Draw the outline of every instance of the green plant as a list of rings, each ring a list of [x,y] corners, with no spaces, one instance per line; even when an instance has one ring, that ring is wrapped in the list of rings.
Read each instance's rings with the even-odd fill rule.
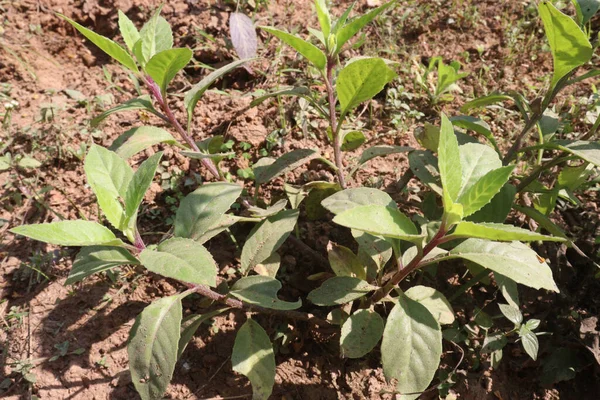
[[[446,102],[451,102],[454,98],[448,91],[460,91],[460,87],[455,83],[469,75],[468,73],[459,73],[461,66],[456,60],[448,65],[444,64],[442,57],[433,57],[426,68],[419,67],[419,71],[415,73],[416,82],[427,94],[430,100],[434,105],[441,101]],[[435,82],[429,82],[429,77],[435,68],[437,64],[437,78]]]
[[[132,381],[143,399],[162,399],[179,358],[201,323],[231,308],[319,325],[340,325],[340,355],[360,359],[381,343],[382,364],[386,376],[397,381],[396,392],[415,399],[431,384],[440,363],[443,337],[454,342],[460,333],[450,301],[438,289],[417,283],[414,274],[436,265],[440,270],[462,259],[474,275],[471,286],[492,274],[507,303],[498,304],[501,313],[515,325],[509,332],[491,332],[490,316],[478,309],[473,323],[486,328],[482,352],[492,352],[496,365],[509,338],[517,335],[531,358],[537,358],[537,320],[522,321],[516,284],[558,292],[549,264],[525,242],[551,241],[573,244],[541,211],[519,205],[516,197],[541,174],[575,159],[591,164],[563,169],[559,192],[586,187],[588,170],[600,166],[598,143],[591,140],[598,128],[572,141],[544,136],[543,114],[562,87],[600,74],[597,69],[574,78],[574,71],[587,64],[598,44],[589,42],[583,17],[579,24],[545,0],[538,5],[554,57],[554,74],[545,98],[529,103],[518,93],[490,95],[465,104],[464,112],[501,101],[514,100],[525,119],[525,127],[504,155],[486,123],[466,114],[449,118],[442,114],[440,128],[428,124],[419,140],[427,150],[396,146],[375,146],[365,149],[348,172],[341,152],[361,148],[365,134],[347,125],[353,110],[379,93],[396,75],[390,64],[381,58],[352,58],[341,69],[340,54],[350,38],[378,15],[395,4],[395,0],[351,20],[352,6],[334,23],[323,0],[314,1],[321,30],[309,30],[322,47],[272,27],[261,28],[292,46],[318,69],[327,91],[323,98],[304,87],[280,90],[255,99],[254,106],[272,96],[297,95],[307,100],[329,124],[328,137],[335,153],[333,163],[312,149],[298,149],[274,158],[261,158],[250,170],[257,189],[314,158],[336,171],[337,182],[314,181],[300,186],[284,183],[286,198],[262,208],[245,198],[242,187],[225,181],[217,165],[231,154],[234,143],[215,137],[196,142],[189,135],[195,105],[211,83],[246,60],[240,60],[210,74],[185,95],[184,106],[188,114],[186,130],[176,119],[167,100],[169,83],[192,58],[189,49],[173,49],[169,24],[157,12],[139,32],[122,12],[118,22],[128,50],[68,19],[86,37],[134,73],[152,95],[133,99],[96,117],[96,124],[114,112],[142,108],[166,121],[186,143],[180,144],[164,129],[146,126],[131,129],[108,149],[92,144],[85,159],[85,174],[106,219],[121,235],[97,222],[78,220],[15,227],[11,232],[56,245],[83,247],[76,258],[66,284],[125,265],[141,266],[161,276],[181,281],[186,290],[157,300],[142,310],[131,330],[128,346]],[[164,154],[160,151],[132,170],[126,159],[157,143],[176,145],[183,155],[200,160],[219,182],[205,183],[182,199],[175,213],[173,236],[150,246],[143,241],[137,224],[140,205]],[[328,252],[329,269],[309,277],[321,283],[304,298],[286,302],[277,295],[282,286],[278,249],[288,238],[307,253],[315,254],[301,239],[297,226],[301,203],[309,218],[323,218],[328,212],[334,215],[333,223],[351,230],[357,251],[331,242]],[[407,152],[410,166],[405,176],[418,178],[430,192],[420,211],[408,217],[385,191],[364,187],[347,188],[349,177],[374,157]],[[231,359],[234,370],[249,377],[255,399],[266,399],[272,392],[275,379],[275,353],[268,332],[251,316],[238,330]],[[227,271],[227,285],[221,284],[216,263],[204,243],[240,222],[256,223],[242,246],[239,269]],[[183,318],[182,300],[194,292],[217,304],[218,308]],[[512,208],[527,214],[554,237],[503,223]],[[529,175],[514,174],[518,161],[531,161],[522,155],[533,152],[534,170]],[[279,348],[287,347],[291,335],[283,328],[274,332]],[[441,95],[460,75],[450,72],[436,91]],[[526,137],[537,126],[540,144],[523,148]],[[299,310],[305,302],[321,308],[317,316]],[[242,217],[228,211],[242,204],[250,216]],[[487,145],[454,128],[475,132],[487,140]],[[539,151],[559,151],[550,161],[543,161]],[[439,374],[444,386],[453,384],[453,374]],[[260,200],[256,189],[254,203]]]

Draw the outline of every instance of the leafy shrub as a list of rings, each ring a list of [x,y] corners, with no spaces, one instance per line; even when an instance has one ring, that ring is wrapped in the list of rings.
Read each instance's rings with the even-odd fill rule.
[[[497,365],[510,336],[517,335],[527,353],[535,360],[538,351],[537,320],[522,321],[516,284],[558,292],[549,264],[525,243],[551,240],[573,245],[570,237],[547,218],[559,198],[572,198],[575,190],[583,189],[600,163],[600,145],[594,140],[599,122],[588,132],[570,139],[544,131],[548,108],[562,88],[600,74],[598,69],[575,75],[590,61],[599,41],[589,42],[589,10],[578,8],[576,21],[558,10],[547,0],[538,5],[554,60],[554,71],[545,96],[530,102],[518,93],[494,94],[473,100],[462,107],[464,113],[501,102],[514,101],[526,124],[507,151],[503,152],[486,123],[472,115],[442,116],[440,127],[429,125],[418,139],[425,149],[394,146],[373,146],[363,150],[355,165],[344,165],[344,151],[360,149],[365,140],[363,132],[353,129],[347,118],[357,106],[370,100],[395,78],[394,63],[378,58],[356,58],[340,63],[340,56],[349,40],[376,17],[396,4],[395,0],[351,20],[352,5],[334,22],[323,0],[314,1],[321,30],[309,29],[320,45],[272,27],[260,28],[294,48],[319,71],[327,92],[323,96],[301,87],[270,93],[254,101],[253,106],[273,96],[292,95],[304,97],[330,125],[326,136],[334,150],[334,163],[312,149],[297,149],[276,159],[262,158],[252,169],[257,188],[318,157],[337,173],[337,182],[311,182],[302,186],[284,185],[288,198],[263,209],[244,201],[253,217],[240,217],[228,211],[242,194],[242,186],[225,181],[217,164],[231,153],[221,153],[222,138],[215,137],[196,142],[189,134],[195,106],[211,83],[249,60],[238,60],[212,73],[188,91],[183,100],[188,119],[181,125],[170,108],[167,89],[170,82],[193,58],[190,49],[174,47],[171,29],[158,9],[140,31],[123,13],[119,13],[119,26],[126,48],[62,16],[78,31],[138,77],[150,92],[97,116],[94,125],[115,112],[141,108],[163,119],[181,137],[182,144],[163,128],[139,126],[121,135],[109,149],[92,145],[85,159],[85,175],[112,230],[93,221],[64,221],[13,228],[11,232],[56,245],[81,247],[66,283],[71,285],[89,276],[124,265],[139,265],[159,275],[180,281],[188,289],[153,302],[136,318],[128,346],[132,381],[143,399],[161,399],[170,381],[178,358],[202,322],[232,307],[320,325],[340,325],[340,355],[350,358],[362,358],[381,342],[382,366],[387,378],[397,380],[396,391],[414,399],[430,385],[440,363],[442,340],[460,341],[464,332],[458,326],[449,300],[436,288],[413,284],[406,292],[398,286],[416,271],[430,266],[449,267],[447,261],[461,259],[468,264],[476,282],[492,273],[507,302],[498,304],[501,311],[514,325],[514,330],[487,332],[481,352],[489,352]],[[158,143],[177,146],[185,156],[199,160],[218,182],[204,184],[183,199],[175,215],[173,236],[152,246],[143,242],[137,226],[139,207],[161,161],[162,151],[148,158],[134,171],[127,162],[130,157]],[[280,261],[277,249],[289,238],[298,223],[302,201],[308,216],[323,217],[323,210],[334,215],[333,223],[351,230],[359,252],[332,243],[327,255],[332,270],[311,279],[327,278],[303,300],[283,301],[277,295],[283,284],[277,279]],[[406,152],[411,167],[406,176],[418,178],[431,192],[421,212],[407,216],[385,191],[365,187],[347,187],[355,172],[373,158]],[[238,330],[232,355],[233,370],[248,376],[256,399],[265,399],[272,393],[275,373],[275,355],[268,333],[250,317]],[[217,265],[204,243],[241,221],[256,223],[242,247],[238,279],[218,288]],[[224,306],[205,314],[183,318],[182,299],[194,292]],[[553,237],[503,223],[512,208],[538,222]],[[434,93],[437,98],[462,75],[436,58],[441,81]],[[555,186],[549,189],[536,179],[558,167],[562,168]],[[307,303],[323,308],[321,318],[298,310]],[[481,310],[476,319],[478,325],[491,327],[490,318]],[[520,205],[525,193],[537,197],[533,208]],[[538,145],[524,146],[532,131],[537,132]],[[485,144],[455,129],[470,131],[483,137]]]

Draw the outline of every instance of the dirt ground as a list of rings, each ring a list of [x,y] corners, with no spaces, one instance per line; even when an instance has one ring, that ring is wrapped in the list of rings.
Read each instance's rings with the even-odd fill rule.
[[[61,249],[10,235],[8,228],[22,224],[81,218],[97,220],[99,211],[83,173],[82,154],[92,142],[106,146],[141,120],[160,126],[160,120],[133,111],[109,117],[98,129],[88,123],[98,113],[136,95],[136,89],[122,69],[55,15],[57,11],[110,38],[117,37],[117,9],[122,10],[138,25],[147,19],[159,0],[0,0],[0,100],[15,99],[19,104],[9,125],[0,131],[0,152],[29,155],[41,164],[37,168],[12,168],[0,173],[0,311],[1,321],[0,397],[10,399],[138,399],[128,371],[126,341],[136,315],[154,299],[177,292],[181,285],[129,268],[118,276],[92,277],[72,287],[63,286],[77,248]],[[518,90],[533,99],[542,88],[540,77],[552,70],[552,60],[530,1],[443,0],[402,2],[379,23],[369,26],[363,46],[344,55],[377,55],[401,62],[397,101],[403,106],[391,105],[389,89],[361,113],[369,144],[418,145],[411,134],[425,122],[435,122],[440,109],[453,115],[466,100],[497,90]],[[594,266],[569,250],[547,245],[539,250],[551,261],[561,293],[554,295],[522,289],[526,316],[543,320],[539,360],[534,362],[516,345],[511,345],[498,369],[491,368],[489,359],[460,351],[445,341],[443,370],[458,372],[449,398],[478,399],[600,399],[598,331],[592,318],[599,316],[600,286]],[[298,72],[278,73],[282,68],[302,68],[305,62],[261,33],[260,59],[252,65],[252,73],[241,68],[222,80],[198,104],[193,134],[196,140],[220,133],[235,143],[238,156],[245,152],[254,160],[273,138],[275,155],[300,147],[321,147],[326,154],[332,151],[323,144],[324,126],[319,120],[304,120],[296,100],[285,99],[287,112],[282,112],[275,101],[250,109],[251,94],[280,84],[311,83]],[[272,399],[367,399],[392,398],[393,386],[385,381],[376,351],[360,360],[340,359],[336,332],[274,318],[259,317],[268,333],[283,332],[291,340],[278,346],[276,382]],[[166,399],[251,398],[251,388],[246,378],[231,371],[230,357],[237,321],[245,320],[244,312],[230,311],[200,329],[179,361]],[[166,2],[162,12],[173,28],[176,46],[192,47],[197,64],[175,79],[171,91],[181,93],[208,73],[202,66],[221,67],[236,58],[228,39],[228,17],[235,8],[235,1],[179,0]],[[174,203],[209,175],[196,164],[166,146],[161,180],[155,181],[140,213],[145,237],[156,241],[168,231]],[[413,70],[438,54],[447,61],[460,60],[468,74],[453,101],[434,108],[414,83]],[[311,1],[273,0],[265,2],[240,1],[242,9],[259,23],[307,32],[305,26],[317,26]],[[600,232],[597,196],[592,194],[579,205],[557,212],[554,218],[560,225],[577,227],[580,247],[588,254],[596,254],[592,239]],[[383,188],[402,203],[409,199],[394,188],[408,165],[404,155],[376,159],[357,175],[356,182]],[[540,379],[544,358],[557,346],[570,348],[579,358],[576,378],[544,386]],[[329,239],[343,243],[349,234],[325,219],[301,222],[300,231],[305,243],[323,256]],[[221,235],[207,243],[224,276],[239,264],[239,251],[228,237]],[[281,250],[284,269],[313,273],[321,271],[312,259],[287,242]],[[475,304],[490,302],[497,294],[481,285],[456,302],[460,323],[468,323]],[[493,132],[508,143],[519,123],[514,110],[489,111]],[[322,164],[314,162],[288,175],[288,181],[335,180]],[[591,93],[590,82],[567,90],[556,103],[574,107]],[[438,278],[441,290],[462,284],[462,269]],[[224,170],[235,176],[250,164],[241,156],[224,162]],[[311,287],[290,273],[291,296],[305,296]],[[199,312],[203,304],[193,295],[184,301],[185,313]],[[272,196],[282,196],[282,179],[271,186]],[[350,1],[331,1],[338,16]],[[368,10],[376,1],[359,0],[356,10]],[[573,113],[573,128],[582,125],[580,114]],[[421,398],[437,398],[435,387]],[[252,145],[246,152],[237,145],[243,141]],[[241,227],[237,234],[241,239],[250,227]],[[514,216],[512,223],[523,224],[524,220]]]

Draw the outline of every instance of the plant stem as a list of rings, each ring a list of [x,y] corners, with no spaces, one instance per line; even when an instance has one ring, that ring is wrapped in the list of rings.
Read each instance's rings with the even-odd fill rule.
[[[340,137],[338,129],[341,127],[341,119],[338,124],[336,112],[336,101],[334,90],[332,83],[333,77],[333,71],[336,63],[334,57],[329,56],[327,59],[327,63],[325,80],[326,88],[328,95],[330,128],[332,132],[334,156],[335,164],[337,168],[337,175],[339,184],[342,189],[346,188],[345,178],[343,168],[343,155],[341,149]]]
[[[157,102],[164,113],[168,121],[175,129],[190,148],[194,151],[198,152],[200,151],[194,140],[187,133],[176,118],[169,106],[166,100],[162,95],[160,89],[151,77],[145,75],[144,80],[150,92]],[[223,178],[214,164],[211,159],[205,158],[200,160],[203,166],[214,176],[219,180],[223,180]]]
[[[278,310],[270,309],[245,303],[237,299],[218,293],[203,285],[191,285],[190,288],[194,291],[214,301],[222,303],[234,308],[243,309],[260,312],[260,313],[283,317],[299,321],[304,321],[314,325],[331,325],[328,321],[314,316],[314,315],[298,311]]]
[[[542,172],[555,166],[565,161],[570,157],[567,156],[558,156],[545,163],[538,166],[535,170],[522,180],[517,187],[517,193],[521,192],[530,184],[540,176]]]
[[[443,222],[436,234],[423,249],[423,251],[416,255],[410,263],[401,269],[399,269],[385,285],[375,292],[366,303],[366,307],[376,303],[387,296],[398,284],[410,274],[421,267],[421,261],[436,247],[443,242],[443,239],[447,232],[446,226]]]

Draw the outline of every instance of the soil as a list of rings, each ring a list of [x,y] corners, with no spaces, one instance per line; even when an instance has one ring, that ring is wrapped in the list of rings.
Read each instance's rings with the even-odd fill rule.
[[[0,0],[0,94],[20,102],[10,124],[1,131],[1,153],[28,154],[42,164],[36,169],[14,168],[0,173],[1,194],[0,303],[2,354],[0,358],[0,398],[18,399],[138,399],[128,371],[126,341],[136,315],[153,300],[180,290],[182,285],[129,267],[119,275],[94,276],[72,287],[63,285],[77,249],[61,249],[11,235],[7,229],[22,224],[81,218],[98,220],[98,209],[83,172],[81,148],[94,142],[108,147],[120,134],[142,122],[161,126],[161,120],[134,111],[110,117],[96,130],[88,122],[98,113],[135,95],[136,89],[122,69],[54,14],[59,12],[107,37],[117,37],[117,9],[124,11],[137,25],[145,21],[160,2],[152,0]],[[419,116],[401,112],[399,125],[389,123],[396,114],[381,94],[361,115],[369,143],[419,146],[411,134],[425,122],[435,123],[440,107],[432,107],[412,79],[414,67],[440,54],[447,62],[459,59],[470,74],[453,101],[440,106],[447,114],[456,114],[464,101],[497,90],[517,90],[534,99],[543,83],[538,78],[551,71],[551,57],[544,44],[539,22],[528,1],[416,1],[402,1],[381,23],[368,27],[365,45],[344,55],[348,58],[361,54],[383,56],[400,62],[401,84],[413,100],[404,99]],[[594,265],[571,249],[547,244],[538,251],[551,261],[561,293],[556,295],[521,289],[526,317],[542,319],[540,358],[533,362],[517,344],[511,345],[498,369],[492,369],[488,355],[481,357],[445,342],[443,370],[458,372],[449,398],[480,399],[597,399],[600,395],[600,352],[597,322],[600,288]],[[261,57],[249,70],[239,69],[220,81],[199,103],[192,133],[197,140],[219,134],[238,143],[251,143],[250,158],[256,159],[268,136],[275,139],[274,156],[299,147],[319,147],[327,157],[332,151],[325,143],[324,126],[317,119],[303,120],[297,101],[285,98],[287,113],[282,114],[274,101],[249,109],[250,92],[298,82],[323,90],[296,72],[277,74],[282,67],[303,68],[304,62],[289,49],[261,34]],[[277,342],[277,377],[272,399],[364,399],[393,398],[393,385],[385,381],[376,350],[361,360],[340,359],[337,330],[312,327],[304,323],[257,315],[259,322],[271,334],[286,333],[290,343]],[[177,365],[167,399],[251,398],[251,386],[246,378],[232,371],[230,359],[237,324],[247,317],[242,311],[227,311],[199,330]],[[216,68],[233,61],[235,54],[228,41],[228,17],[235,8],[234,1],[180,0],[165,3],[162,14],[172,24],[177,46],[192,47],[197,65],[176,78],[171,91],[182,93],[206,74],[203,63]],[[197,164],[165,146],[164,172],[146,197],[140,223],[148,242],[157,242],[168,231],[173,203],[210,176]],[[242,0],[243,10],[260,23],[304,31],[307,26],[318,26],[310,1],[274,0],[255,9]],[[395,186],[408,166],[404,155],[376,159],[358,174],[352,185],[364,184],[385,189],[401,203],[408,205],[420,188],[411,180],[408,194]],[[579,247],[589,256],[597,253],[592,243],[600,228],[597,196],[593,193],[580,199],[583,204],[558,211],[553,219],[562,226],[578,227]],[[295,275],[324,271],[310,256],[288,241],[280,251],[291,298],[303,297],[315,286]],[[557,347],[568,347],[578,358],[576,378],[544,386],[540,380],[545,358]],[[323,256],[328,242],[349,243],[348,232],[331,224],[328,216],[299,225],[303,241]],[[490,286],[478,285],[455,303],[461,325],[470,322],[475,306],[492,301],[498,294]],[[239,249],[225,234],[207,243],[224,276],[239,265]],[[494,134],[508,142],[520,126],[515,111],[487,111]],[[335,181],[324,165],[315,161],[287,175],[286,181],[299,184],[315,180]],[[459,266],[436,280],[441,291],[452,294],[464,281],[464,268]],[[556,103],[573,104],[592,93],[588,82],[568,89]],[[223,163],[223,169],[234,176],[249,163],[237,146],[238,156]],[[266,202],[283,196],[283,179],[278,179],[264,193]],[[192,295],[183,302],[186,315],[203,311],[204,303]],[[350,1],[334,1],[333,12],[339,15]],[[363,11],[379,2],[360,0],[355,8]],[[16,371],[19,362],[33,364],[29,374]],[[573,112],[572,128],[582,127],[581,113]],[[241,239],[250,227],[243,226],[233,234]],[[437,398],[435,387],[420,398]],[[510,35],[514,26],[521,27],[519,38]],[[512,216],[512,222],[523,225],[527,221]],[[152,152],[133,158],[136,163]]]

